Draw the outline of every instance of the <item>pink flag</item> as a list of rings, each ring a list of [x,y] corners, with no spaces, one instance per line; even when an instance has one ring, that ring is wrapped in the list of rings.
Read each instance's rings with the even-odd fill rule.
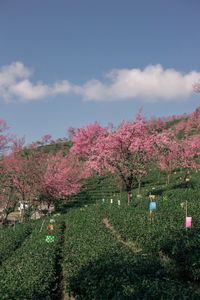
[[[192,217],[186,217],[186,227],[191,227],[191,225]]]
[[[118,204],[120,207],[120,200],[118,200]]]

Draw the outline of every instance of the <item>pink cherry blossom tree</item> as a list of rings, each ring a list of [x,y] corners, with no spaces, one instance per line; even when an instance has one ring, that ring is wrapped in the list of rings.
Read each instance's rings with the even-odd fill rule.
[[[19,151],[13,151],[9,154],[2,157],[1,164],[1,169],[3,176],[3,189],[1,194],[4,202],[4,204],[9,195],[14,194],[16,201],[21,201],[23,204],[28,201],[31,205],[32,200],[40,194],[43,187],[42,184],[41,176],[43,172],[42,168],[43,164],[41,155],[43,155],[38,151],[33,151],[27,152],[22,149]]]
[[[70,195],[78,193],[84,183],[84,179],[90,175],[90,171],[85,162],[81,160],[75,155],[71,153],[63,153],[63,151],[58,151],[55,155],[49,154],[47,160],[47,164],[46,171],[43,178],[44,185],[46,190],[49,195],[55,199],[63,199]]]
[[[0,206],[3,210],[1,217],[2,220],[6,220],[9,213],[13,211],[15,206],[17,202],[17,200],[15,196],[14,191],[12,184],[12,182],[6,171],[4,167],[3,161],[1,158],[0,163],[0,171],[1,177],[0,196]]]
[[[189,124],[194,125],[194,122],[189,120],[186,124],[184,128],[184,135],[182,138],[178,138],[176,132],[173,128],[169,129],[157,134],[155,141],[155,155],[156,153],[155,159],[157,156],[156,162],[157,166],[162,170],[166,171],[167,175],[167,182],[169,185],[170,176],[172,172],[175,168],[179,168],[186,171],[183,177],[183,181],[185,181],[188,173],[190,169],[194,169],[197,173],[199,171],[199,167],[200,143],[200,135],[199,133],[192,135],[188,135],[189,128]],[[188,131],[186,131],[187,127]]]
[[[190,169],[194,169],[197,174],[200,170],[200,163],[199,159],[200,155],[200,134],[197,134],[189,136],[185,139],[180,140],[179,142],[181,149],[180,154],[181,152],[181,157],[179,163],[178,163],[180,168],[183,169],[185,169],[185,176],[183,177],[183,181],[185,181],[188,173]]]
[[[190,136],[194,134],[200,133],[200,107],[199,107],[193,111],[188,117],[187,119],[185,131],[186,135]]]
[[[91,152],[91,147],[96,144],[96,142],[100,136],[106,136],[108,133],[108,127],[101,127],[101,125],[96,122],[93,124],[91,123],[76,130],[74,128],[70,127],[68,130],[68,134],[71,138],[73,145],[71,148],[71,152],[74,153],[78,154],[80,156],[87,158],[90,156]]]
[[[122,122],[115,132],[111,128],[109,132],[104,132],[98,135],[94,142],[90,144],[90,151],[88,157],[88,163],[92,169],[97,170],[101,174],[109,172],[114,175],[116,179],[122,181],[128,194],[128,205],[130,202],[130,196],[133,185],[136,180],[141,180],[141,177],[147,174],[148,167],[151,159],[153,136],[146,127],[146,123],[139,113],[135,122]]]
[[[157,134],[154,141],[154,145],[155,151],[154,153],[155,161],[158,167],[162,170],[166,171],[167,175],[167,182],[169,185],[171,171],[172,172],[178,165],[178,163],[180,155],[180,149],[179,144],[177,140],[174,135],[173,131],[170,129],[162,131],[162,132]]]
[[[151,117],[151,119],[147,122],[149,123],[147,123],[150,130],[152,130],[152,129],[157,131],[159,132],[165,129],[166,127],[166,120],[160,119],[162,118]]]

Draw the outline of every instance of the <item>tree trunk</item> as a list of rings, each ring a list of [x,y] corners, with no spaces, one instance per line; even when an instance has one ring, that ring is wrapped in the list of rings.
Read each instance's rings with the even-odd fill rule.
[[[139,176],[138,183],[138,194],[140,194],[141,186],[141,180],[142,176]]]
[[[141,180],[139,180],[138,189],[138,194],[140,194],[141,186]]]
[[[158,183],[160,183],[160,178],[161,170],[159,168],[158,177]]]
[[[186,180],[186,178],[188,174],[189,170],[187,168],[185,174],[183,178],[183,182],[187,181]]]
[[[123,182],[121,180],[120,185],[120,196],[122,194],[123,188]]]
[[[128,193],[128,206],[130,203],[130,190]]]
[[[128,206],[130,204],[130,200],[131,196],[130,197],[131,193],[133,179],[131,178],[130,177],[128,184],[126,184],[126,190],[128,194]]]
[[[168,173],[167,180],[168,185],[170,181],[170,173]]]
[[[25,204],[23,199],[23,220],[25,223]]]
[[[24,193],[22,198],[23,204],[23,221],[25,222],[26,221],[25,210],[25,198]]]

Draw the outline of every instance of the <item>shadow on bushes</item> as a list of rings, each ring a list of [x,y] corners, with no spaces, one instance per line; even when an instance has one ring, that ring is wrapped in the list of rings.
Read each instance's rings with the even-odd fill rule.
[[[70,197],[70,199],[64,200],[60,199],[62,200],[56,202],[55,207],[56,212],[62,213],[66,213],[72,208],[79,208],[92,203],[95,203],[95,200],[91,199],[93,198],[85,192],[82,192],[78,194]]]
[[[170,257],[171,257],[176,265],[177,272],[179,277],[183,280],[200,281],[200,228],[191,229],[189,228],[187,232],[183,230],[173,235],[173,239],[169,240],[163,247],[163,251]]]
[[[122,299],[155,299],[198,299],[196,294],[192,291],[193,290],[184,284],[172,278],[160,264],[159,258],[154,257],[150,258],[150,257],[139,256],[131,254],[127,256],[123,256],[117,253],[110,253],[109,255],[103,256],[97,260],[92,262],[88,265],[83,267],[77,272],[76,276],[71,277],[68,283],[68,290],[78,299],[93,299],[104,300],[109,299],[113,300]]]
[[[181,182],[177,184],[174,184],[172,188],[175,189],[180,189],[178,188],[184,189],[188,189],[188,188],[192,189],[196,189],[196,185],[192,182],[191,181],[189,182],[184,182],[186,181],[182,182],[184,181]]]

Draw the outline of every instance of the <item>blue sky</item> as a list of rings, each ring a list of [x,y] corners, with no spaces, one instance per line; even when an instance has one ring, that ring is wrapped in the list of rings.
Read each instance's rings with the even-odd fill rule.
[[[193,84],[200,81],[200,41],[199,36],[200,20],[199,16],[200,6],[199,0],[64,0],[0,0],[0,118],[6,120],[12,133],[21,137],[25,135],[27,144],[41,139],[44,134],[51,134],[54,140],[65,137],[67,128],[72,126],[77,128],[88,123],[97,121],[104,126],[112,121],[116,127],[122,119],[128,120],[134,119],[139,107],[143,106],[143,114],[148,118],[152,116],[165,117],[173,114],[178,115],[191,112],[200,105],[200,95],[195,94],[192,89]]]

